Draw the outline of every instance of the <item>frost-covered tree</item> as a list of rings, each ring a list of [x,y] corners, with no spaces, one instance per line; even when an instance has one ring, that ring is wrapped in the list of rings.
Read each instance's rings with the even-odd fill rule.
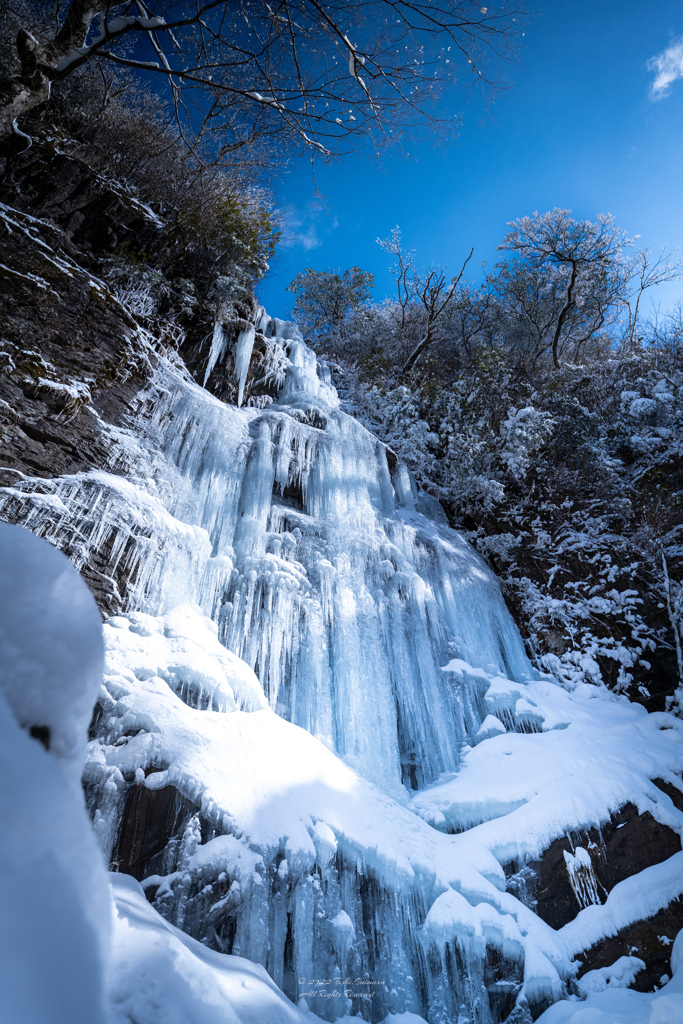
[[[48,99],[53,88],[86,64],[126,67],[141,73],[166,92],[173,105],[180,130],[191,145],[202,137],[215,157],[263,137],[291,143],[325,155],[344,149],[350,137],[371,135],[377,143],[404,134],[409,127],[438,126],[439,132],[456,124],[451,113],[439,121],[431,102],[465,67],[478,85],[492,81],[494,59],[506,55],[519,29],[521,3],[480,5],[478,0],[432,0],[428,3],[375,0],[341,3],[336,0],[242,0],[233,4],[218,0],[127,0],[102,4],[93,0],[73,0],[65,5],[43,3],[21,6],[12,66],[5,68],[0,79],[0,140],[5,152],[21,150],[30,142],[20,123],[23,116]]]
[[[646,248],[635,253],[629,261],[627,279],[621,300],[625,311],[625,341],[629,351],[642,340],[639,329],[642,315],[641,308],[642,299],[646,291],[663,283],[679,280],[683,275],[683,261],[672,260],[675,250],[667,251],[665,247],[657,258],[653,258],[650,249]]]
[[[318,271],[308,268],[298,274],[287,289],[296,295],[293,317],[310,337],[333,331],[343,334],[345,323],[352,312],[362,306],[370,297],[370,291],[374,285],[374,275],[357,267],[353,267],[344,271]]]
[[[649,347],[670,357],[679,357],[683,351],[683,300],[679,299],[670,310],[663,312],[656,308],[651,316],[644,322],[645,339]]]
[[[578,362],[588,346],[599,340],[601,332],[615,320],[618,314],[621,285],[618,273],[604,274],[592,271],[579,274],[573,287],[571,304],[567,307],[568,274],[565,268],[556,264],[535,265],[518,258],[502,262],[487,280],[487,290],[493,301],[490,311],[490,337],[494,339],[496,347],[502,347],[516,364],[533,371],[551,355],[557,368],[556,358]]]
[[[567,336],[579,320],[577,337],[572,340],[579,349],[603,328],[622,290],[623,256],[625,247],[630,244],[623,231],[617,228],[611,215],[599,215],[595,222],[574,220],[569,210],[557,208],[546,213],[523,217],[510,223],[511,230],[498,248],[518,253],[520,269],[546,278],[546,291],[562,297],[550,320],[543,325],[544,345],[551,351],[554,367],[559,370],[561,351],[567,348]]]
[[[425,351],[439,337],[443,336],[443,331],[449,310],[455,304],[459,286],[468,263],[474,252],[473,247],[457,274],[448,281],[446,271],[437,265],[423,272],[414,266],[414,251],[403,248],[400,229],[397,225],[387,239],[377,239],[378,243],[383,249],[394,257],[394,263],[390,271],[395,274],[397,285],[397,300],[401,310],[401,328],[404,332],[411,313],[411,318],[418,326],[419,332],[403,364],[402,373],[407,374],[415,365]]]

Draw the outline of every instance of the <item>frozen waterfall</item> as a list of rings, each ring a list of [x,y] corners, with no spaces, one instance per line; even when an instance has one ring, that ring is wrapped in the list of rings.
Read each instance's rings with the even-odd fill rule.
[[[161,358],[127,425],[112,427],[109,469],[46,480],[25,480],[0,490],[2,513],[58,544],[78,567],[103,580],[121,602],[105,628],[108,658],[85,779],[95,829],[107,858],[140,879],[153,906],[169,920],[212,948],[258,961],[291,999],[329,1022],[352,1012],[377,1023],[389,1013],[419,1013],[432,1024],[487,1024],[504,1019],[519,998],[542,1004],[563,994],[572,958],[554,931],[508,891],[502,865],[533,857],[577,819],[579,804],[573,797],[531,827],[524,817],[534,773],[518,770],[513,740],[547,739],[542,764],[571,759],[598,707],[592,693],[587,711],[533,671],[493,574],[461,536],[449,528],[436,500],[417,491],[408,471],[377,438],[342,409],[327,368],[304,343],[296,327],[261,314],[257,326],[266,343],[267,373],[281,387],[266,408],[226,406],[192,381],[181,364]],[[653,746],[640,717],[627,711],[614,750]],[[156,848],[138,830],[145,813],[164,821],[170,835]],[[241,335],[236,370],[243,396],[254,330]],[[597,820],[623,797],[603,791],[588,820]],[[225,337],[215,335],[210,359],[222,358]],[[662,761],[676,759],[662,740]],[[477,754],[485,745],[492,755],[485,764]]]
[[[228,408],[188,381],[168,380],[164,365],[143,400],[148,445],[147,452],[119,437],[127,476],[95,473],[63,478],[50,500],[36,493],[34,511],[27,525],[51,539],[74,533],[74,561],[85,561],[93,549],[110,551],[110,564],[131,580],[126,607],[157,615],[183,603],[195,603],[218,624],[221,641],[254,669],[274,711],[310,732],[365,776],[392,794],[419,787],[456,768],[462,743],[475,736],[484,716],[480,687],[455,686],[440,668],[454,656],[489,672],[520,680],[532,674],[518,633],[504,605],[496,579],[475,552],[456,532],[416,511],[405,465],[398,464],[392,481],[384,445],[342,409],[328,374],[291,324],[271,321],[289,355],[289,368],[278,400],[264,410]]]

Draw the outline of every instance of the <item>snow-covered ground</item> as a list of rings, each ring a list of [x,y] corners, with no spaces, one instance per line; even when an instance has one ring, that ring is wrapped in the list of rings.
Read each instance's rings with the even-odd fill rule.
[[[683,892],[683,852],[616,885],[603,904],[592,886],[590,856],[579,848],[565,862],[582,911],[557,932],[506,889],[505,866],[535,859],[559,836],[608,821],[627,801],[681,835],[683,816],[651,779],[682,787],[683,723],[669,714],[652,714],[595,686],[563,687],[532,669],[493,575],[398,468],[392,482],[383,445],[339,408],[329,377],[290,326],[271,320],[270,334],[290,363],[279,401],[265,410],[227,408],[168,365],[162,365],[139,418],[139,432],[113,431],[113,459],[127,476],[101,472],[2,489],[6,506],[26,505],[25,524],[56,542],[68,534],[76,563],[108,543],[112,565],[133,577],[126,611],[104,625],[106,656],[99,712],[84,774],[97,840],[109,859],[130,792],[174,788],[193,811],[142,883],[115,877],[112,899],[85,814],[78,778],[100,675],[102,629],[90,594],[62,555],[19,528],[0,526],[5,578],[0,681],[5,697],[6,814],[17,842],[5,845],[8,905],[25,924],[5,969],[16,979],[16,1021],[129,1021],[146,1024],[362,1019],[401,1024],[493,1021],[483,968],[490,950],[507,966],[503,978],[519,1007],[560,999],[541,1019],[556,1024],[670,1024],[683,1019],[680,974],[652,996],[620,990],[638,965],[622,964],[572,988],[581,950],[664,907]],[[44,956],[60,946],[42,985],[25,985],[27,962],[39,977]],[[45,953],[28,952],[41,913]],[[70,913],[69,942],[59,942],[60,921]]]

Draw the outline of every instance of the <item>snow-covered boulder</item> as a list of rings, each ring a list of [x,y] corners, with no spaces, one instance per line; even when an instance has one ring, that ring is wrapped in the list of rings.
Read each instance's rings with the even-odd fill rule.
[[[0,529],[0,817],[2,824],[0,851],[0,980],[2,1019],[17,1024],[105,1024],[104,983],[110,929],[111,903],[105,872],[86,813],[78,776],[86,748],[87,730],[102,668],[101,622],[92,596],[64,555],[22,528],[1,524]]]
[[[63,553],[23,528],[0,523],[0,688],[19,725],[40,739],[68,769],[71,779],[78,782],[84,761],[88,728],[102,675],[104,654],[101,618],[90,591]]]

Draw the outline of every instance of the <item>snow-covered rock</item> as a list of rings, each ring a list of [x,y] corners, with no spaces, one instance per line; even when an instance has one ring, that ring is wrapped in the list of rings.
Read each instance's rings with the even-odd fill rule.
[[[0,523],[0,819],[3,828],[0,846],[0,1017],[15,1024],[105,1024],[105,967],[109,952],[111,904],[105,871],[86,812],[79,777],[85,754],[87,731],[102,668],[103,648],[99,613],[86,586],[63,554],[20,527]]]

